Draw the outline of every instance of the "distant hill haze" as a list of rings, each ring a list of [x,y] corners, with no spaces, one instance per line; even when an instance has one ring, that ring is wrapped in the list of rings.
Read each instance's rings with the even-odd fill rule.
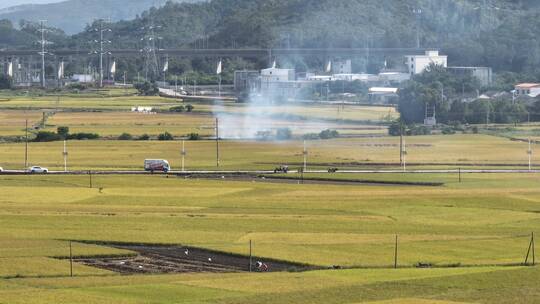
[[[0,9],[1,9],[28,4],[42,4],[58,2],[64,1],[66,0],[3,0],[0,4]]]
[[[168,1],[166,0],[68,0],[54,3],[40,4],[26,4],[0,9],[0,19],[6,19],[10,20],[15,24],[19,24],[19,20],[26,20],[36,22],[40,20],[48,20],[47,25],[64,30],[68,34],[73,34],[83,31],[86,25],[99,18],[108,19],[112,21],[130,20],[135,18],[139,14],[147,10],[153,6],[160,7]],[[202,0],[176,0],[172,2],[197,2]],[[15,3],[37,2],[32,0],[20,1],[15,1]],[[47,2],[54,2],[54,0],[50,0]]]

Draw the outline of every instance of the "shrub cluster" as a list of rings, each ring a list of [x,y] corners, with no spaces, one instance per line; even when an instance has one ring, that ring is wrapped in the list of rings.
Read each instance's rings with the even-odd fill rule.
[[[118,138],[118,140],[132,140],[133,138],[133,136],[131,134],[127,133],[122,133]]]
[[[272,140],[290,140],[293,136],[292,131],[288,128],[279,128],[281,129],[277,129],[275,133],[269,130],[259,131],[255,134],[256,139],[259,140],[267,141]]]
[[[199,134],[197,133],[191,133],[189,134],[188,135],[188,140],[200,140],[201,138]]]
[[[184,106],[182,105],[171,107],[169,110],[169,112],[181,113],[182,112],[187,112],[189,113],[193,111],[194,107],[193,105],[189,104],[188,104]]]
[[[173,135],[168,132],[164,132],[166,133],[162,133],[158,135],[158,140],[161,141],[170,141],[174,140],[174,139]]]
[[[89,140],[96,139],[100,138],[99,134],[93,133],[87,133],[83,132],[70,134],[69,131],[69,127],[61,126],[57,128],[57,132],[45,131],[39,131],[33,141],[38,142],[49,142],[61,140]]]
[[[142,82],[144,83],[135,83],[134,87],[137,89],[139,95],[144,96],[154,96],[159,94],[159,90],[158,86],[154,83],[146,82]]]
[[[306,140],[312,140],[327,139],[338,138],[339,136],[339,132],[335,130],[326,129],[328,130],[324,130],[317,134],[318,133],[309,133],[304,135],[303,138]]]
[[[394,121],[390,126],[388,130],[389,134],[389,135],[393,136],[408,135],[406,136],[425,135],[430,135],[432,130],[428,127],[420,124],[404,124],[403,127],[403,134],[401,134],[402,130],[402,128],[399,121]]]

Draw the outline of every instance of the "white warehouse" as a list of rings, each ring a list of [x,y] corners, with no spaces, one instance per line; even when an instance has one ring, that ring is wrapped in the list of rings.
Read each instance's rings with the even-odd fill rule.
[[[283,69],[273,68],[269,68],[267,69],[263,69],[261,72],[261,80],[263,83],[276,82],[281,82],[294,81],[295,79],[295,70],[293,69]]]
[[[439,54],[439,51],[433,50],[429,51],[426,51],[424,55],[414,55],[406,56],[406,64],[408,68],[409,75],[415,75],[424,72],[427,67],[432,64],[441,65],[446,68],[447,67],[448,57]]]

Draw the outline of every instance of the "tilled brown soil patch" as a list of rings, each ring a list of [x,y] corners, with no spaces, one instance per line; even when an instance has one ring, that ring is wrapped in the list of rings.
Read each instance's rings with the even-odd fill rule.
[[[248,256],[237,255],[191,247],[136,244],[122,244],[100,243],[98,245],[104,245],[116,248],[133,251],[137,255],[122,257],[111,257],[79,258],[74,261],[90,266],[108,270],[124,274],[152,274],[175,273],[214,272],[215,273],[240,272],[250,272],[250,260]],[[272,272],[295,271],[304,271],[316,269],[317,268],[312,266],[268,259],[257,257],[252,257],[252,271],[265,271]],[[264,263],[264,267],[258,267],[256,266]]]

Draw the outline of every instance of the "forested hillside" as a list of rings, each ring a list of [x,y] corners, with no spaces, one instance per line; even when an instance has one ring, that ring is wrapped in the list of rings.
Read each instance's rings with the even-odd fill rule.
[[[5,49],[38,49],[38,41],[42,35],[39,30],[40,26],[38,23],[22,21],[16,27],[11,21],[3,19],[5,20],[0,20],[0,48]],[[47,39],[53,46],[60,46],[70,39],[63,31],[56,28],[49,27],[45,27],[47,31]]]
[[[169,2],[159,9],[150,9],[131,21],[121,21],[111,25],[113,48],[142,48],[141,38],[145,36],[149,25],[157,25],[157,36],[162,37],[158,44],[160,48],[206,47],[211,48],[287,47],[416,47],[416,29],[419,24],[421,47],[439,48],[449,56],[452,65],[492,66],[496,71],[509,71],[535,73],[540,65],[540,4],[534,0],[352,0],[345,1],[325,0],[213,0],[196,4]],[[84,48],[96,33],[88,31],[73,36],[53,46],[57,48]],[[20,43],[28,38],[18,38],[8,30],[10,34],[1,36],[0,44]]]
[[[40,20],[47,20],[50,25],[61,29],[69,34],[74,34],[81,31],[96,18],[100,18],[109,19],[113,21],[128,20],[133,19],[139,14],[153,6],[162,6],[167,0],[69,0],[58,3],[29,5],[23,5],[0,10],[0,19],[6,19],[11,20],[14,24],[18,24],[22,20],[37,22]],[[177,2],[196,2],[201,0],[174,0]]]
[[[189,4],[168,3],[162,9],[152,9],[133,21],[114,24],[114,42],[119,47],[134,47],[138,45],[142,26],[154,23],[162,26],[160,34],[163,38],[162,47],[184,47],[197,44],[196,40],[208,38],[208,47],[214,48],[235,46],[240,47],[366,47],[416,47],[416,25],[420,26],[421,46],[440,48],[449,55],[453,64],[491,66],[498,70],[527,71],[540,64],[539,34],[540,30],[540,10],[538,1],[524,0],[507,1],[459,0],[354,0],[344,1],[322,0],[214,0],[207,3]],[[87,35],[75,35],[75,41],[85,41]],[[415,14],[420,9],[422,14]]]

